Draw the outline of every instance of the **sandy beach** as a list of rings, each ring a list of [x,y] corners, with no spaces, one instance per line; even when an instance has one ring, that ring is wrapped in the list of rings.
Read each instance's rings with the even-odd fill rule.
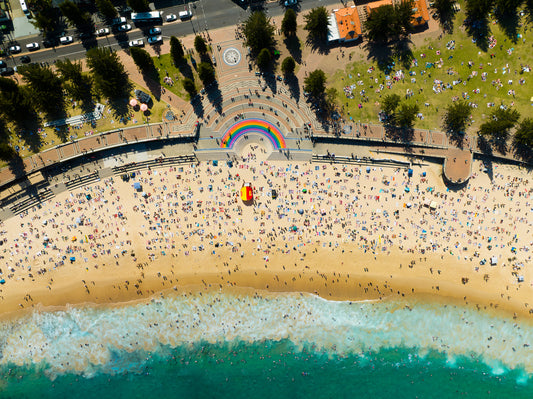
[[[203,289],[222,289],[236,286],[274,291],[310,292],[329,299],[381,299],[418,295],[436,300],[457,301],[483,309],[499,308],[519,315],[530,316],[533,276],[527,266],[531,264],[532,228],[531,176],[529,172],[510,166],[496,165],[492,183],[480,164],[475,164],[473,177],[466,188],[455,192],[443,186],[438,165],[413,166],[413,177],[408,177],[406,169],[311,163],[281,163],[264,161],[261,148],[249,147],[246,156],[231,167],[204,162],[188,166],[136,171],[136,177],[127,182],[116,176],[63,194],[23,214],[2,223],[1,276],[6,281],[0,288],[1,315],[8,318],[33,307],[52,307],[86,303],[104,304],[125,302],[148,297],[165,290],[192,287]],[[254,203],[245,205],[239,198],[240,187],[246,182],[254,186]],[[142,185],[140,192],[133,189],[135,181]],[[278,198],[272,199],[271,189],[277,190]],[[498,262],[491,267],[491,258]]]

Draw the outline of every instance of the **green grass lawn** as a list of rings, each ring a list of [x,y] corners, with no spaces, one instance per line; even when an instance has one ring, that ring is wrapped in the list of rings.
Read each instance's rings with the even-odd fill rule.
[[[200,91],[202,84],[195,69],[193,67],[191,61],[191,55],[187,55],[185,59],[179,67],[174,66],[170,54],[163,54],[158,57],[153,57],[155,67],[158,69],[159,79],[161,86],[187,101],[190,100],[188,93],[184,90],[182,82],[185,76],[192,78],[196,85],[197,90]],[[193,56],[198,65],[200,62],[200,57],[195,54]],[[165,76],[172,80],[165,82]]]
[[[521,73],[521,65],[529,65],[533,67],[533,39],[530,32],[531,25],[527,26],[523,17],[523,25],[518,30],[526,40],[519,38],[513,43],[503,32],[498,24],[491,20],[490,26],[497,45],[485,51],[481,50],[464,31],[461,26],[465,14],[461,12],[456,15],[454,33],[443,35],[441,39],[427,39],[424,45],[412,49],[412,54],[418,65],[414,61],[406,67],[400,66],[397,57],[389,73],[380,70],[376,62],[367,60],[363,55],[355,56],[345,70],[338,70],[328,81],[328,86],[337,88],[339,101],[345,118],[363,122],[369,121],[378,122],[379,103],[384,96],[395,93],[401,96],[402,100],[411,103],[418,103],[424,119],[416,119],[415,128],[441,129],[443,112],[454,96],[476,104],[478,108],[472,108],[472,124],[468,132],[475,132],[495,107],[488,107],[486,103],[494,103],[496,107],[501,105],[512,106],[519,111],[522,117],[528,116],[533,110],[531,99],[533,92],[533,71],[529,73]],[[452,88],[437,93],[432,89],[436,80],[442,81],[444,85],[452,83]],[[387,88],[387,84],[401,70],[405,77],[392,84],[391,88]],[[348,99],[344,92],[344,87],[356,84],[352,91],[353,99]],[[362,102],[360,91],[364,90],[369,102]],[[408,88],[415,94],[406,101],[405,96]],[[447,44],[452,40],[456,41],[454,49],[447,48]],[[499,79],[503,87],[491,83]],[[508,90],[514,90],[515,96],[508,95]],[[525,83],[520,86],[519,79],[525,79]],[[426,63],[431,63],[436,67],[426,67]],[[386,86],[383,90],[379,90],[379,84]],[[482,80],[482,73],[486,73],[486,80]],[[453,81],[459,81],[463,82],[453,85]],[[373,66],[373,72],[368,71]],[[345,52],[350,53],[349,47]],[[473,64],[470,68],[469,61]]]

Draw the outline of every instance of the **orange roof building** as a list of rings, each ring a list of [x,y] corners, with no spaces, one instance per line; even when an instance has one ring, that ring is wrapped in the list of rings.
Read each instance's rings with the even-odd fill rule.
[[[328,28],[328,42],[347,42],[357,40],[362,34],[362,26],[356,6],[352,6],[347,8],[333,10],[329,17]]]

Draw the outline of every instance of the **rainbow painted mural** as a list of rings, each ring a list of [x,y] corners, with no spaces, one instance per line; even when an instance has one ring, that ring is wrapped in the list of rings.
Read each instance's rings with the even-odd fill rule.
[[[241,120],[230,127],[223,136],[221,142],[221,148],[232,148],[238,139],[244,135],[253,133],[257,133],[267,137],[275,149],[282,149],[286,148],[285,139],[277,127],[271,123],[261,119],[251,118],[249,119]]]

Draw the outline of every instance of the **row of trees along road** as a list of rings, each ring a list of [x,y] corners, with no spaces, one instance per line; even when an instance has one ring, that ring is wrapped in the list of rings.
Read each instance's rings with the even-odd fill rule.
[[[81,31],[89,31],[93,29],[94,24],[91,14],[91,4],[85,4],[67,0],[60,2],[57,8],[51,0],[28,0],[27,2],[30,10],[32,11],[33,17],[30,21],[35,27],[43,31],[45,35],[50,34],[58,33],[65,28],[62,20],[62,16],[66,18],[70,25]],[[95,0],[94,3],[101,17],[109,24],[113,18],[118,16],[117,10],[111,0]],[[128,6],[135,12],[143,12],[150,11],[149,2],[146,0],[127,0]]]
[[[13,154],[2,150],[9,141],[9,136],[2,136],[2,128],[11,123],[21,135],[23,140],[30,141],[35,141],[34,133],[37,127],[43,125],[38,115],[42,112],[47,120],[66,117],[66,94],[74,100],[82,103],[82,108],[92,111],[94,107],[94,98],[104,97],[111,100],[127,98],[131,87],[124,67],[116,53],[107,48],[92,48],[87,53],[86,62],[90,69],[90,73],[82,73],[81,62],[73,62],[69,60],[61,60],[57,62],[55,71],[48,66],[35,63],[19,67],[23,84],[19,84],[12,79],[0,77],[0,142],[4,143],[0,150],[2,154]]]

